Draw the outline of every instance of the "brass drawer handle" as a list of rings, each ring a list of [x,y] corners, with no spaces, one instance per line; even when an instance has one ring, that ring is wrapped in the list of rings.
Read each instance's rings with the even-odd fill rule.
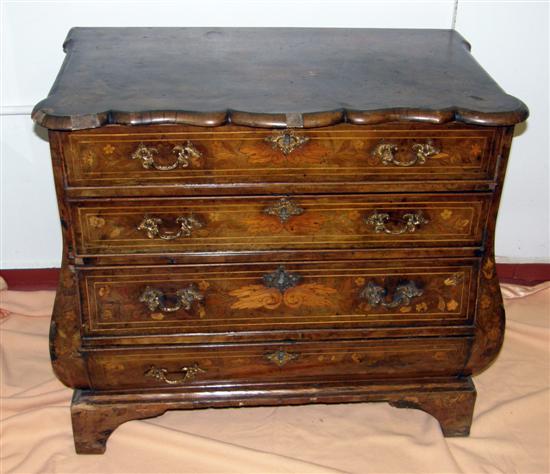
[[[267,360],[275,364],[280,367],[284,366],[289,362],[298,358],[300,354],[285,351],[279,348],[277,351],[270,353],[266,354],[265,357]]]
[[[394,155],[399,149],[398,145],[385,143],[380,144],[373,150],[373,155],[381,160],[382,164],[387,165],[392,164],[396,166],[407,167],[418,164],[419,165],[426,163],[427,158],[439,154],[440,150],[433,145],[431,141],[422,144],[418,143],[413,144],[412,149],[413,154],[411,159],[407,161],[401,161]]]
[[[202,223],[197,218],[192,215],[189,216],[181,216],[176,219],[176,223],[179,224],[179,230],[176,232],[167,232],[161,233],[160,228],[159,228],[163,221],[161,218],[153,217],[144,217],[144,218],[137,228],[137,230],[142,230],[146,232],[148,238],[151,239],[159,238],[165,240],[173,240],[182,237],[190,237],[193,229],[202,228]]]
[[[176,159],[171,165],[162,165],[154,161],[154,155],[159,153],[155,147],[147,147],[141,142],[131,156],[131,159],[137,160],[141,160],[143,168],[148,169],[153,169],[161,171],[167,171],[172,170],[178,167],[185,168],[189,166],[191,158],[200,158],[203,156],[189,140],[188,140],[185,145],[177,145],[172,149],[172,153],[176,155]]]
[[[205,296],[201,293],[196,285],[193,283],[184,288],[181,289],[176,292],[176,301],[170,306],[166,306],[166,297],[161,290],[147,286],[140,296],[139,301],[145,304],[150,311],[152,312],[160,310],[162,312],[175,312],[182,309],[189,311],[194,301],[202,301]]]
[[[374,307],[379,306],[389,309],[409,305],[412,299],[423,295],[423,290],[418,288],[415,282],[410,281],[399,284],[396,289],[390,302],[384,300],[388,290],[372,282],[367,283],[360,293],[359,298],[366,299],[369,305]]]
[[[264,214],[277,216],[283,224],[287,222],[291,217],[300,215],[304,213],[304,209],[297,206],[294,201],[286,197],[283,197],[274,204],[263,209]]]
[[[264,140],[272,145],[273,149],[279,149],[285,156],[293,152],[293,151],[309,141],[308,137],[299,136],[295,134],[293,130],[286,130],[270,136],[264,138]]]
[[[178,373],[176,378],[169,378],[171,373],[165,368],[158,368],[152,365],[144,374],[145,377],[149,377],[171,385],[184,383],[195,378],[199,374],[207,371],[199,367],[197,363],[196,363],[189,367],[182,367]]]
[[[380,213],[376,210],[364,221],[369,225],[373,226],[376,233],[381,233],[383,232],[388,234],[397,235],[405,233],[413,233],[420,225],[429,223],[429,220],[425,218],[422,212],[418,211],[404,214],[401,219],[391,219],[389,213]],[[401,227],[390,228],[386,225],[390,220],[398,223]]]

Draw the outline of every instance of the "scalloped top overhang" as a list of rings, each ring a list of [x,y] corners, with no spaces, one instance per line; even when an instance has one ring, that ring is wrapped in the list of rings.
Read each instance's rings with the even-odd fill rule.
[[[505,93],[472,57],[469,44],[454,30],[271,28],[72,28],[64,44],[66,58],[48,97],[35,106],[31,117],[40,125],[54,130],[81,130],[111,124],[183,124],[211,127],[231,123],[252,127],[301,128],[321,127],[343,122],[355,124],[374,124],[398,121],[441,123],[453,121],[488,126],[513,125],[526,119],[529,111],[523,102]]]

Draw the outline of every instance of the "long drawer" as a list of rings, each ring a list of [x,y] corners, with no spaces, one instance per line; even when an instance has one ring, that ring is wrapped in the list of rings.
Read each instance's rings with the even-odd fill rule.
[[[340,330],[364,328],[409,328],[412,334],[426,327],[447,327],[450,334],[456,326],[471,326],[473,322],[478,278],[478,259],[443,261],[426,260],[390,262],[356,261],[305,263],[275,262],[271,264],[189,265],[185,266],[84,268],[78,270],[82,299],[83,329],[85,337],[133,337],[139,344],[153,343],[152,337],[159,336],[185,337],[190,340],[211,342],[216,335],[227,338],[248,336],[253,341],[261,332],[273,338],[287,337],[290,333],[303,338],[308,331],[335,333]]]
[[[255,197],[158,199],[122,200],[118,199],[81,201],[73,203],[73,217],[77,256],[120,254],[171,254],[228,251],[360,248],[384,248],[413,246],[481,246],[491,194],[389,194],[382,195],[269,196]]]
[[[398,126],[340,126],[302,130],[253,130],[231,126],[219,127],[215,131],[198,127],[159,126],[155,127],[109,127],[98,130],[74,132],[65,138],[64,147],[67,163],[67,184],[71,187],[113,187],[143,185],[206,185],[230,183],[296,183],[445,180],[493,180],[495,164],[496,129],[472,126],[431,128],[411,130]]]
[[[272,344],[207,345],[175,348],[94,350],[86,353],[92,387],[96,389],[125,389],[170,387],[199,384],[246,383],[257,383],[282,381],[286,383],[340,380],[364,380],[431,376],[455,376],[460,374],[467,359],[471,342],[469,338],[428,338],[406,340],[317,342]]]

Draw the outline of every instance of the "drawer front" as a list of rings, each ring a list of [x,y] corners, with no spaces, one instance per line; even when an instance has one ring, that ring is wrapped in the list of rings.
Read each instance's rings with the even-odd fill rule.
[[[467,338],[429,339],[349,342],[329,342],[268,345],[212,345],[184,348],[143,350],[137,349],[92,351],[87,353],[88,366],[93,389],[108,389],[156,388],[227,382],[234,384],[243,383],[319,381],[350,379],[364,380],[426,376],[453,376],[459,374],[466,361],[471,340]]]
[[[201,199],[189,198],[185,199],[97,200],[77,203],[73,206],[77,255],[84,256],[119,254],[158,254],[229,251],[359,248],[422,246],[480,246],[490,198],[489,194],[448,194],[444,195],[367,195],[267,197]]]
[[[262,332],[354,329],[363,328],[412,327],[413,331],[427,326],[472,326],[477,286],[478,260],[458,261],[445,264],[435,261],[425,260],[410,262],[379,262],[363,261],[309,263],[279,263],[255,265],[199,265],[160,267],[134,267],[79,270],[83,309],[85,336],[135,336],[145,344],[154,335],[186,336],[188,340],[211,341],[213,335],[221,335],[229,339],[247,334],[252,339]]]
[[[493,179],[494,161],[495,129],[479,127],[451,128],[437,127],[415,130],[399,129],[377,129],[345,125],[331,128],[300,130],[253,130],[229,126],[210,130],[202,128],[183,129],[175,127],[116,127],[83,132],[72,132],[66,139],[64,147],[67,164],[67,182],[71,187],[104,186],[160,185],[297,182],[351,182],[413,180],[458,180]]]

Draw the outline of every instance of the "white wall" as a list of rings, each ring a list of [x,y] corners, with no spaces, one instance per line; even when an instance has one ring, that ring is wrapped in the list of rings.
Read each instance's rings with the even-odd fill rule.
[[[1,169],[0,268],[33,268],[59,266],[61,253],[61,241],[47,144],[44,131],[31,123],[29,114],[33,104],[46,96],[64,56],[60,46],[71,26],[282,26],[451,28],[455,0],[426,1],[314,0],[290,1],[278,0],[234,1],[208,0],[171,2],[161,1],[1,1],[2,5],[1,113],[0,118]],[[524,100],[531,109],[531,116],[526,127],[519,128],[512,152],[508,178],[498,224],[497,253],[500,261],[549,261],[549,208],[548,181],[549,175],[548,38],[549,10],[547,1],[473,1],[459,0],[457,12],[457,29],[472,43],[474,55],[507,92]]]
[[[496,253],[502,261],[550,261],[549,239],[550,197],[549,191],[550,159],[549,136],[550,132],[549,115],[549,2],[509,1],[482,1],[468,2],[460,1],[456,27],[471,43],[474,56],[507,92],[522,99],[530,108],[530,116],[527,122],[516,127],[497,226],[496,241]]]

